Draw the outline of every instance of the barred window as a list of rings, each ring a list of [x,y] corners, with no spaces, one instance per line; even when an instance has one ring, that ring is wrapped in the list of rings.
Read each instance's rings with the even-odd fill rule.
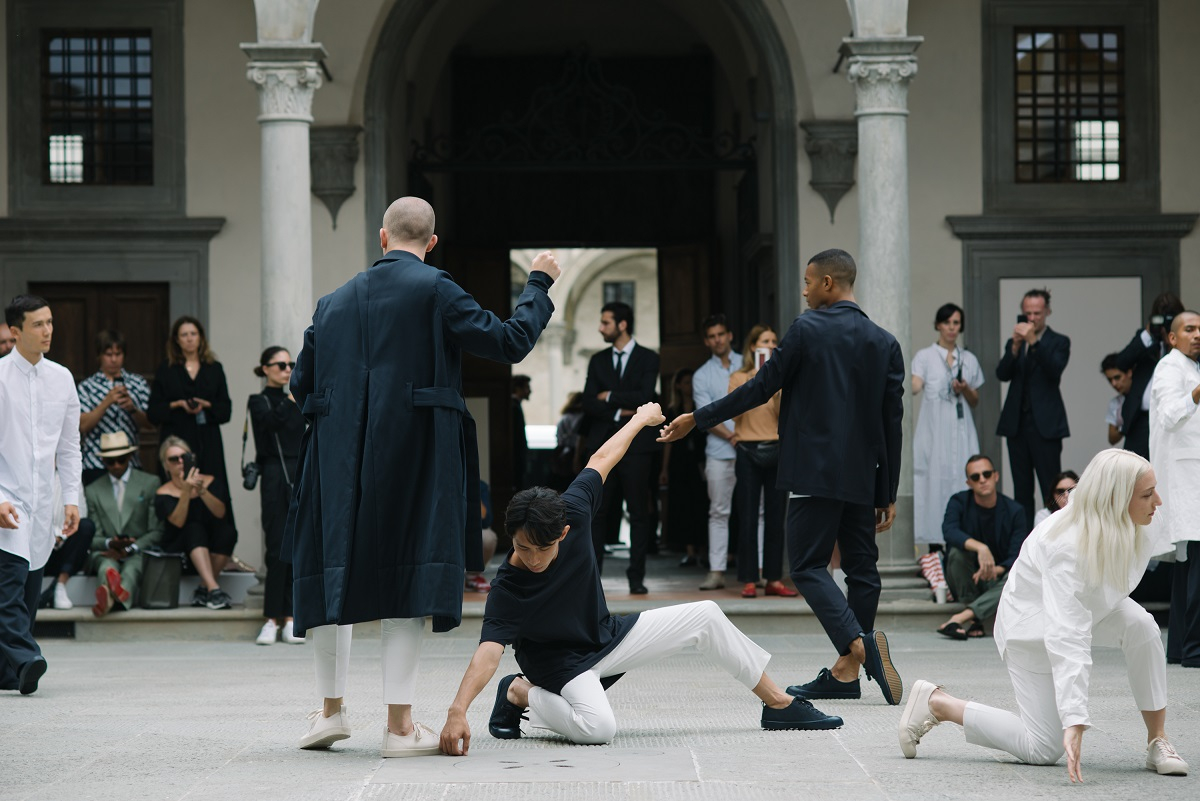
[[[1121,135],[1125,120],[1124,37],[1120,27],[1042,27],[1015,27],[1015,90],[1016,182],[1120,181],[1124,179],[1125,145]]]
[[[154,176],[151,35],[150,30],[42,30],[41,108],[42,136],[42,180],[43,184],[152,185]]]
[[[607,281],[602,283],[603,299],[604,304],[612,302],[623,302],[632,308],[636,308],[636,283],[632,281]]]

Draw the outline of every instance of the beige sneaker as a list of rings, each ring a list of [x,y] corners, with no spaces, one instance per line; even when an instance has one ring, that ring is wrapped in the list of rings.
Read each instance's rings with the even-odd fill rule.
[[[1178,754],[1170,743],[1166,739],[1159,737],[1150,742],[1147,748],[1146,769],[1155,771],[1161,775],[1188,775],[1188,765]]]
[[[321,708],[307,715],[307,719],[313,721],[309,731],[299,742],[299,748],[308,750],[323,749],[337,741],[349,738],[351,734],[347,707],[343,704],[337,714],[329,717],[325,717]]]
[[[414,730],[409,735],[398,735],[389,731],[385,725],[385,733],[381,750],[381,756],[385,758],[408,757],[434,755],[441,754],[438,735],[422,723],[414,723]]]
[[[715,590],[725,588],[724,574],[721,572],[713,571],[708,573],[706,580],[699,586],[699,590]]]
[[[923,736],[940,723],[935,717],[930,709],[929,702],[932,692],[940,687],[924,680],[917,680],[910,689],[908,700],[899,722],[898,730],[900,746],[905,757],[911,759],[916,757],[916,747]]]

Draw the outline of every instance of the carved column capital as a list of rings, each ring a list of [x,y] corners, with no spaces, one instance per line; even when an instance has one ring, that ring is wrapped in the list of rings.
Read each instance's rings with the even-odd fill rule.
[[[847,75],[851,83],[855,85],[857,98],[856,116],[875,115],[894,115],[907,116],[907,86],[917,72],[917,60],[914,53],[923,41],[923,37],[894,37],[864,38],[850,37],[842,40],[850,56]]]
[[[322,85],[321,73],[317,62],[251,62],[248,66],[247,79],[256,85],[259,91],[260,107],[259,122],[278,121],[289,121],[312,122],[311,110],[314,91]]]
[[[801,122],[800,126],[807,134],[805,149],[810,159],[812,174],[810,186],[823,197],[829,209],[832,224],[838,203],[854,184],[854,172],[856,156],[858,151],[858,133],[856,120],[821,120]]]

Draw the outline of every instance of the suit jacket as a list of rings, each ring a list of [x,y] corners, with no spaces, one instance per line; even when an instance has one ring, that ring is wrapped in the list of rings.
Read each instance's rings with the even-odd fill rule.
[[[622,374],[618,375],[614,365],[614,350],[610,347],[597,352],[590,359],[583,394],[584,424],[587,430],[584,446],[586,454],[591,455],[628,420],[615,421],[614,417],[620,409],[636,410],[640,405],[654,401],[660,362],[658,353],[635,343]],[[659,446],[656,442],[657,434],[653,428],[644,428],[636,437],[629,450],[632,454],[652,451]],[[608,399],[601,402],[597,396],[604,391],[610,392]]]
[[[1038,343],[1032,347],[1022,344],[1017,357],[1012,354],[1012,339],[1007,340],[1002,357],[995,371],[996,377],[1003,382],[1011,382],[997,428],[997,436],[1015,437],[1019,430],[1023,394],[1028,383],[1032,417],[1035,429],[1040,436],[1047,439],[1060,439],[1070,436],[1065,407],[1059,388],[1062,374],[1070,358],[1070,339],[1047,327]]]
[[[895,501],[900,473],[902,436],[904,361],[897,339],[876,324],[852,301],[839,301],[826,308],[811,310],[796,318],[772,356],[754,378],[725,397],[695,411],[696,426],[706,429],[771,400],[776,391],[782,390],[779,425],[780,447],[777,487],[796,493],[882,508]]]
[[[1147,410],[1142,408],[1142,401],[1153,377],[1156,366],[1162,354],[1162,345],[1157,339],[1147,348],[1142,338],[1143,331],[1139,330],[1127,346],[1117,356],[1117,369],[1133,371],[1131,387],[1124,399],[1122,407],[1122,432],[1125,436],[1124,447],[1148,458],[1149,454],[1149,424]]]
[[[996,564],[1011,569],[1029,532],[1029,528],[1024,508],[1018,503],[1003,495],[998,495],[995,510],[995,541],[988,544],[992,551]],[[965,550],[966,539],[972,538],[983,542],[979,532],[979,507],[974,500],[974,493],[969,489],[953,494],[947,504],[942,527],[944,538],[947,545]]]
[[[1165,528],[1165,537],[1174,542],[1200,540],[1200,492],[1196,491],[1200,483],[1200,416],[1190,394],[1200,382],[1200,366],[1177,350],[1172,350],[1160,359],[1155,370],[1152,385],[1150,454],[1157,482],[1157,489],[1163,500],[1151,525]]]
[[[84,488],[89,518],[95,523],[95,534],[91,547],[92,551],[104,551],[106,539],[119,536],[135,538],[136,544],[142,549],[160,543],[163,535],[163,525],[155,511],[155,496],[160,483],[157,477],[138,469],[131,469],[126,487],[123,508],[118,512],[111,481],[107,473]]]
[[[533,272],[507,322],[485,310],[446,273],[403,251],[393,251],[319,301],[291,379],[292,394],[310,424],[301,441],[298,476],[280,554],[293,562],[295,631],[321,625],[432,616],[434,631],[446,631],[460,623],[465,569],[482,569],[477,434],[462,395],[462,359],[465,352],[509,365],[522,360],[532,349],[554,310],[547,293],[552,281],[544,272]]]

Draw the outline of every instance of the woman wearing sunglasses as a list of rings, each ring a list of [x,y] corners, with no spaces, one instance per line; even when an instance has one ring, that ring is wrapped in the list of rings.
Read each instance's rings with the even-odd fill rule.
[[[286,643],[301,644],[305,639],[293,635],[292,568],[290,563],[279,560],[290,496],[296,473],[300,444],[305,428],[305,421],[292,397],[288,386],[294,364],[289,352],[282,347],[272,346],[263,351],[253,373],[266,380],[262,392],[248,398],[249,417],[253,428],[256,458],[261,476],[260,497],[266,561],[266,574],[264,594],[264,623],[256,642],[260,645],[273,645],[277,638]]]
[[[1185,775],[1189,767],[1166,739],[1166,659],[1159,626],[1148,612],[1128,597],[1143,575],[1151,556],[1171,548],[1149,525],[1160,502],[1151,463],[1129,451],[1109,449],[1093,458],[1073,491],[1070,504],[1035,530],[1027,539],[1004,590],[997,616],[995,639],[1018,698],[1019,715],[956,698],[928,681],[919,680],[912,686],[899,726],[899,743],[906,758],[913,758],[921,738],[939,722],[950,721],[963,726],[967,742],[1007,752],[1027,764],[1052,765],[1066,753],[1069,780],[1082,782],[1081,753],[1084,732],[1093,725],[1088,705],[1093,647],[1121,648],[1133,696],[1148,732],[1144,768],[1166,775]]]
[[[1077,485],[1079,478],[1078,474],[1070,470],[1058,473],[1055,477],[1052,492],[1044,499],[1045,507],[1037,512],[1034,519],[1034,529],[1053,513],[1066,506],[1074,489]]]

